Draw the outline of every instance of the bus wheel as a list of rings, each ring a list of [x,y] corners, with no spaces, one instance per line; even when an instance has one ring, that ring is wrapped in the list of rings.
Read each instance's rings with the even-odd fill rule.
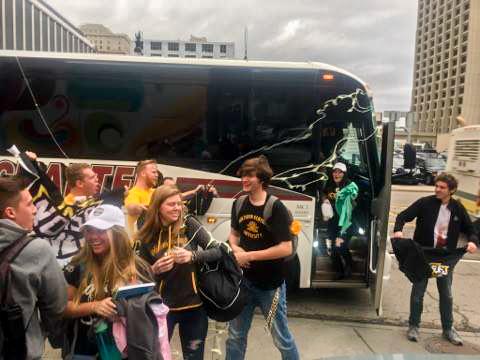
[[[297,255],[294,255],[296,256],[285,264],[286,268],[285,279],[287,290],[288,293],[292,293],[298,290],[299,289],[300,267],[300,263]]]

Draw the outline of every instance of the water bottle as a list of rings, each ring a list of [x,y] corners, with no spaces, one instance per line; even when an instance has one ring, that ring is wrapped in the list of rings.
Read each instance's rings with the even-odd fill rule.
[[[121,355],[117,348],[115,343],[113,337],[109,331],[107,322],[103,320],[99,320],[95,325],[95,334],[97,345],[101,360],[122,360]]]

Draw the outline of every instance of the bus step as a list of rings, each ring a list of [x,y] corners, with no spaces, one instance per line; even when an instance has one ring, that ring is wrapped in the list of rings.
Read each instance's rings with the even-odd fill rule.
[[[313,280],[312,279],[311,286],[313,288],[367,288],[367,284],[365,280],[359,281],[355,281],[351,279],[345,279],[347,280],[335,281]]]

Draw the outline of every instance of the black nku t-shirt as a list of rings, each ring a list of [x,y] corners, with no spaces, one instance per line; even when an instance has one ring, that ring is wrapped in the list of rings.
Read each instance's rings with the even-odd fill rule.
[[[268,228],[265,224],[265,219],[263,218],[264,206],[254,206],[247,197],[237,216],[235,216],[235,201],[232,207],[232,228],[240,234],[240,246],[246,251],[252,251],[263,250],[279,244],[284,241],[292,241],[292,236],[290,230],[290,217],[287,209],[283,203],[278,200],[274,203],[271,216],[268,220]],[[249,268],[244,268],[244,276],[257,287],[267,290],[271,290],[280,286],[284,280],[284,266],[285,264],[283,259],[278,259],[274,260],[256,261],[251,262]]]

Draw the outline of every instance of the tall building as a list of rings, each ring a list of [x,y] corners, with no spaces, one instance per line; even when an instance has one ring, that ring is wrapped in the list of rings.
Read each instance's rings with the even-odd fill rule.
[[[90,41],[92,41],[98,53],[119,54],[123,54],[128,55],[131,51],[131,41],[127,34],[119,33],[113,33],[110,29],[103,25],[99,24],[85,24],[80,26],[80,28]]]
[[[435,145],[437,135],[448,133],[457,126],[456,121],[457,116],[462,115],[466,120],[468,124],[480,123],[480,55],[480,0],[419,0],[416,37],[414,78],[411,109],[414,114],[415,122],[413,132],[413,140],[428,142]]]
[[[85,37],[83,33],[58,12],[42,0],[0,0],[0,49],[9,50],[24,50],[39,51],[62,52],[73,52],[88,53],[94,51],[92,43]]]
[[[212,42],[203,37],[202,38],[191,36],[190,41],[176,40],[143,40],[143,56],[150,56],[177,57],[192,58],[234,58],[235,55],[234,42]],[[136,44],[132,44],[132,53],[134,45]]]

